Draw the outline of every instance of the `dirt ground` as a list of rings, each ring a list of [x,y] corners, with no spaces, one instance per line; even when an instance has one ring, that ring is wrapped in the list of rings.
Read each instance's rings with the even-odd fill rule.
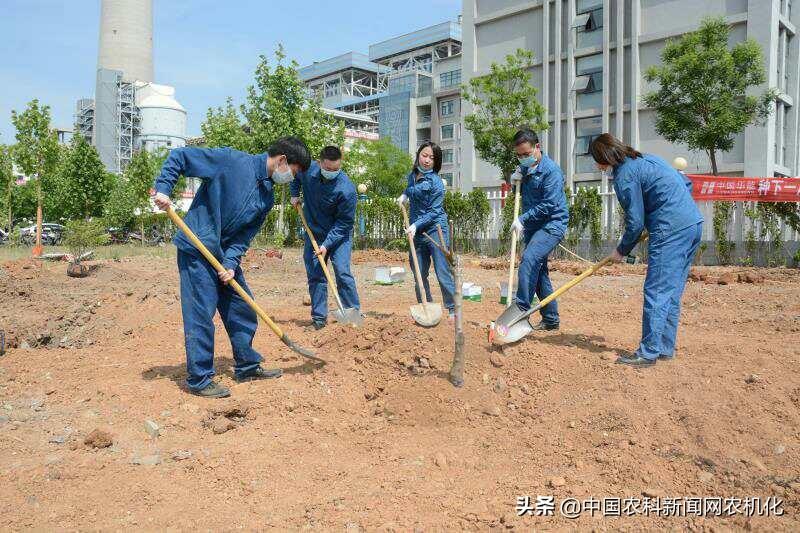
[[[453,330],[446,321],[431,330],[415,327],[407,311],[414,294],[410,274],[404,283],[387,287],[372,284],[374,266],[403,263],[403,254],[357,252],[353,265],[367,321],[360,331],[333,325],[320,332],[311,331],[304,272],[297,251],[287,250],[280,259],[259,255],[247,262],[247,277],[257,299],[299,344],[314,347],[327,364],[314,366],[291,353],[262,325],[254,343],[270,365],[285,369],[280,380],[237,384],[233,381],[231,352],[223,327],[218,323],[216,372],[233,393],[231,400],[204,400],[186,393],[180,302],[174,260],[138,257],[97,262],[89,279],[66,278],[64,263],[5,262],[0,269],[0,325],[9,347],[0,360],[0,530],[160,530],[307,529],[356,531],[525,530],[799,530],[800,526],[800,286],[797,270],[698,269],[686,290],[677,359],[642,371],[614,364],[617,355],[634,349],[640,333],[642,266],[619,266],[576,287],[560,300],[562,330],[535,335],[506,350],[489,350],[485,325],[500,313],[499,284],[506,274],[490,260],[467,258],[465,279],[484,286],[483,302],[465,302],[467,348],[466,385],[458,390],[445,379],[452,358]],[[559,512],[562,500],[645,498],[781,498],[783,517],[644,515],[606,517],[586,511],[574,520]],[[554,496],[554,516],[517,516],[519,496]],[[583,267],[577,264],[555,264],[554,283],[559,286]]]

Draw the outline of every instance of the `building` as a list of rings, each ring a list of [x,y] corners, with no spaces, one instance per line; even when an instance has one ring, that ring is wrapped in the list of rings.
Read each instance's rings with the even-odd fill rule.
[[[175,88],[153,83],[153,19],[152,0],[102,0],[101,7],[98,64],[96,75],[95,97],[79,99],[76,105],[75,133],[84,137],[96,147],[103,163],[110,172],[119,173],[125,169],[135,150],[143,149],[150,150],[184,146],[186,141],[186,111],[174,98]]]
[[[413,155],[422,142],[432,140],[443,147],[443,166],[440,175],[451,186],[458,187],[460,183],[461,109],[460,101],[461,59],[461,22],[445,22],[370,45],[368,55],[352,52],[318,62],[300,69],[299,74],[311,92],[321,100],[323,106],[335,112],[345,112],[346,126],[356,131],[378,132],[381,138],[390,138],[394,144]],[[358,123],[357,116],[367,117],[370,121]]]
[[[792,11],[790,0],[545,0],[463,0],[464,26],[463,61],[465,81],[487,73],[492,62],[503,62],[504,56],[521,47],[533,51],[535,62],[531,76],[547,111],[551,129],[541,134],[542,146],[562,167],[571,186],[597,186],[610,195],[607,181],[597,172],[587,149],[593,137],[603,132],[611,132],[641,151],[654,153],[669,160],[681,154],[690,162],[687,172],[710,172],[710,163],[706,154],[689,152],[686,147],[670,144],[655,132],[655,112],[643,106],[642,95],[653,89],[642,77],[648,66],[660,64],[660,54],[667,40],[696,30],[704,16],[723,16],[731,24],[733,42],[754,38],[765,52],[765,67],[769,78],[763,88],[776,87],[782,92],[776,110],[765,125],[749,127],[737,140],[734,150],[718,155],[720,173],[753,176],[798,176],[798,98],[798,40],[795,36],[800,10]],[[499,172],[478,158],[468,131],[463,142],[465,186],[497,189]]]

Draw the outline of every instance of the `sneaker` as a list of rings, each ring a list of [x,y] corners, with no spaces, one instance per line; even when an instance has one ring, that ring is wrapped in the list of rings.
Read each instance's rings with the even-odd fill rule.
[[[225,398],[231,396],[230,390],[226,387],[216,382],[212,381],[207,386],[202,389],[196,390],[191,390],[192,394],[208,398]]]
[[[316,330],[320,330],[327,326],[327,322],[323,320],[313,320],[312,323],[314,329]]]
[[[650,359],[644,358],[635,354],[631,356],[620,356],[616,361],[617,364],[622,364],[631,366],[639,368],[655,366],[657,359]]]
[[[450,310],[448,314],[448,320],[450,321],[454,321],[455,319],[455,312],[454,310]]]
[[[561,324],[557,323],[550,324],[543,322],[545,321],[541,321],[532,327],[532,329],[536,331],[543,331],[558,330]]]
[[[675,354],[674,353],[672,354],[662,354],[657,358],[660,360],[672,360],[675,358]]]
[[[239,383],[252,380],[267,379],[272,379],[281,377],[283,373],[283,370],[279,368],[269,369],[265,369],[261,367],[257,367],[257,368],[243,375],[235,376],[235,380]]]

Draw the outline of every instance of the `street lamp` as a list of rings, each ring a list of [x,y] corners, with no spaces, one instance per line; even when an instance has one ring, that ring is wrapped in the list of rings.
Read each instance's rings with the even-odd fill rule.
[[[688,166],[688,164],[687,160],[683,157],[675,157],[672,163],[673,167],[680,172],[683,172]]]
[[[366,232],[365,227],[364,204],[368,198],[366,193],[368,188],[365,183],[360,183],[357,188],[358,194],[358,199],[362,204],[362,208],[359,213],[359,232],[361,237],[364,238]]]

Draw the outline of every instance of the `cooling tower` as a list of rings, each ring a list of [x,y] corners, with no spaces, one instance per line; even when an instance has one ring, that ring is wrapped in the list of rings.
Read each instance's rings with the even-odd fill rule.
[[[100,34],[99,41],[98,68],[123,71],[123,80],[153,82],[153,0],[101,0]]]

